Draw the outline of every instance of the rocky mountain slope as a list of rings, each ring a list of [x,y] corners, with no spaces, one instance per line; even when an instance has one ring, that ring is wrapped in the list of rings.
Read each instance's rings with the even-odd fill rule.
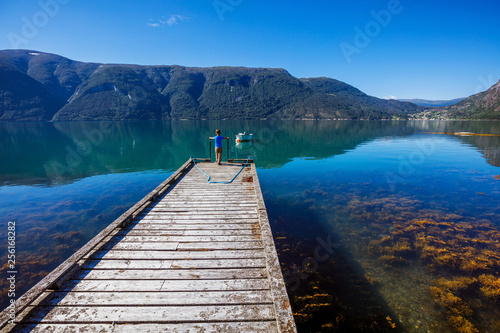
[[[479,119],[500,119],[500,81],[499,81],[486,91],[469,97],[457,104],[445,108],[451,116],[458,118]]]
[[[283,69],[231,67],[193,68],[178,66],[149,66],[85,63],[71,60],[57,55],[27,50],[2,50],[0,54],[0,121],[124,120],[185,119],[357,119],[365,118],[374,119],[404,117],[408,114],[424,111],[422,107],[409,103],[384,100],[369,96],[348,84],[328,78],[297,79]]]
[[[449,106],[438,108],[432,108],[428,109],[422,113],[413,115],[416,117],[452,119],[491,119],[500,120],[500,81],[486,91],[473,95],[455,104]]]

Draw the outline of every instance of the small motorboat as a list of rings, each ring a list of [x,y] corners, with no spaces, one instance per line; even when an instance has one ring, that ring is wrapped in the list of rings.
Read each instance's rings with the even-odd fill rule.
[[[236,142],[248,141],[252,141],[252,138],[253,134],[248,134],[245,132],[244,132],[236,135]]]

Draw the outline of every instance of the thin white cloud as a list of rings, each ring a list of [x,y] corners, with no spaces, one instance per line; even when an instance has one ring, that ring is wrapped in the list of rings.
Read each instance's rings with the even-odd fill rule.
[[[147,23],[148,26],[155,27],[155,28],[162,27],[166,25],[170,27],[171,26],[179,24],[179,23],[187,20],[191,18],[186,16],[175,14],[167,18],[163,16],[158,21],[153,23],[151,22]],[[150,21],[154,21],[151,18]]]
[[[384,97],[383,98],[383,99],[390,100],[397,100],[397,97],[390,95],[392,96]]]
[[[171,15],[166,21],[167,25],[171,26],[179,23],[189,19],[190,18],[182,15]]]

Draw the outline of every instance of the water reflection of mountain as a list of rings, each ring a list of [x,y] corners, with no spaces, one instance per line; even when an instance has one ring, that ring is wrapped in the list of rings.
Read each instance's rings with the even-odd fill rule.
[[[478,134],[487,134],[500,135],[500,122],[496,121],[426,121],[427,125],[427,130],[431,132],[446,132],[444,133],[468,132]],[[453,136],[462,142],[463,142],[475,147],[481,152],[488,163],[494,166],[500,166],[500,137],[496,136]]]
[[[219,127],[225,136],[230,137],[230,157],[246,157],[241,154],[251,154],[259,167],[267,168],[280,167],[295,158],[309,158],[320,159],[345,153],[366,142],[383,137],[404,136],[427,131],[466,131],[480,133],[495,133],[500,131],[498,123],[482,122],[406,121],[237,121],[180,121],[158,122],[79,122],[57,123],[0,123],[0,182],[7,184],[48,185],[65,183],[97,174],[154,170],[175,170],[191,156],[204,157],[209,155],[208,137],[214,135],[214,130]],[[491,164],[500,166],[499,137],[461,137],[460,139],[480,149]],[[255,141],[252,146],[244,151],[235,150],[234,134],[242,131],[253,132]]]
[[[494,166],[500,166],[500,137],[494,137],[472,136],[460,136],[460,140],[469,144],[475,147],[482,152],[483,156],[487,161],[490,164]]]

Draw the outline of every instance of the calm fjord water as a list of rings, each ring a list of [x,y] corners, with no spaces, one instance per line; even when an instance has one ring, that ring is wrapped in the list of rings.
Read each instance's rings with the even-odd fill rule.
[[[230,157],[254,156],[299,331],[369,331],[404,330],[419,332],[451,332],[465,328],[493,333],[500,328],[500,241],[500,136],[464,136],[432,134],[427,132],[466,132],[500,135],[500,122],[408,121],[177,121],[166,122],[0,123],[0,227],[4,229],[0,256],[7,262],[7,222],[16,221],[17,297],[23,293],[183,164],[190,156],[204,157],[209,155],[208,139],[218,127],[230,140]],[[242,147],[234,145],[233,135],[241,131],[253,132],[255,143]],[[7,283],[2,279],[2,306],[7,306]]]

